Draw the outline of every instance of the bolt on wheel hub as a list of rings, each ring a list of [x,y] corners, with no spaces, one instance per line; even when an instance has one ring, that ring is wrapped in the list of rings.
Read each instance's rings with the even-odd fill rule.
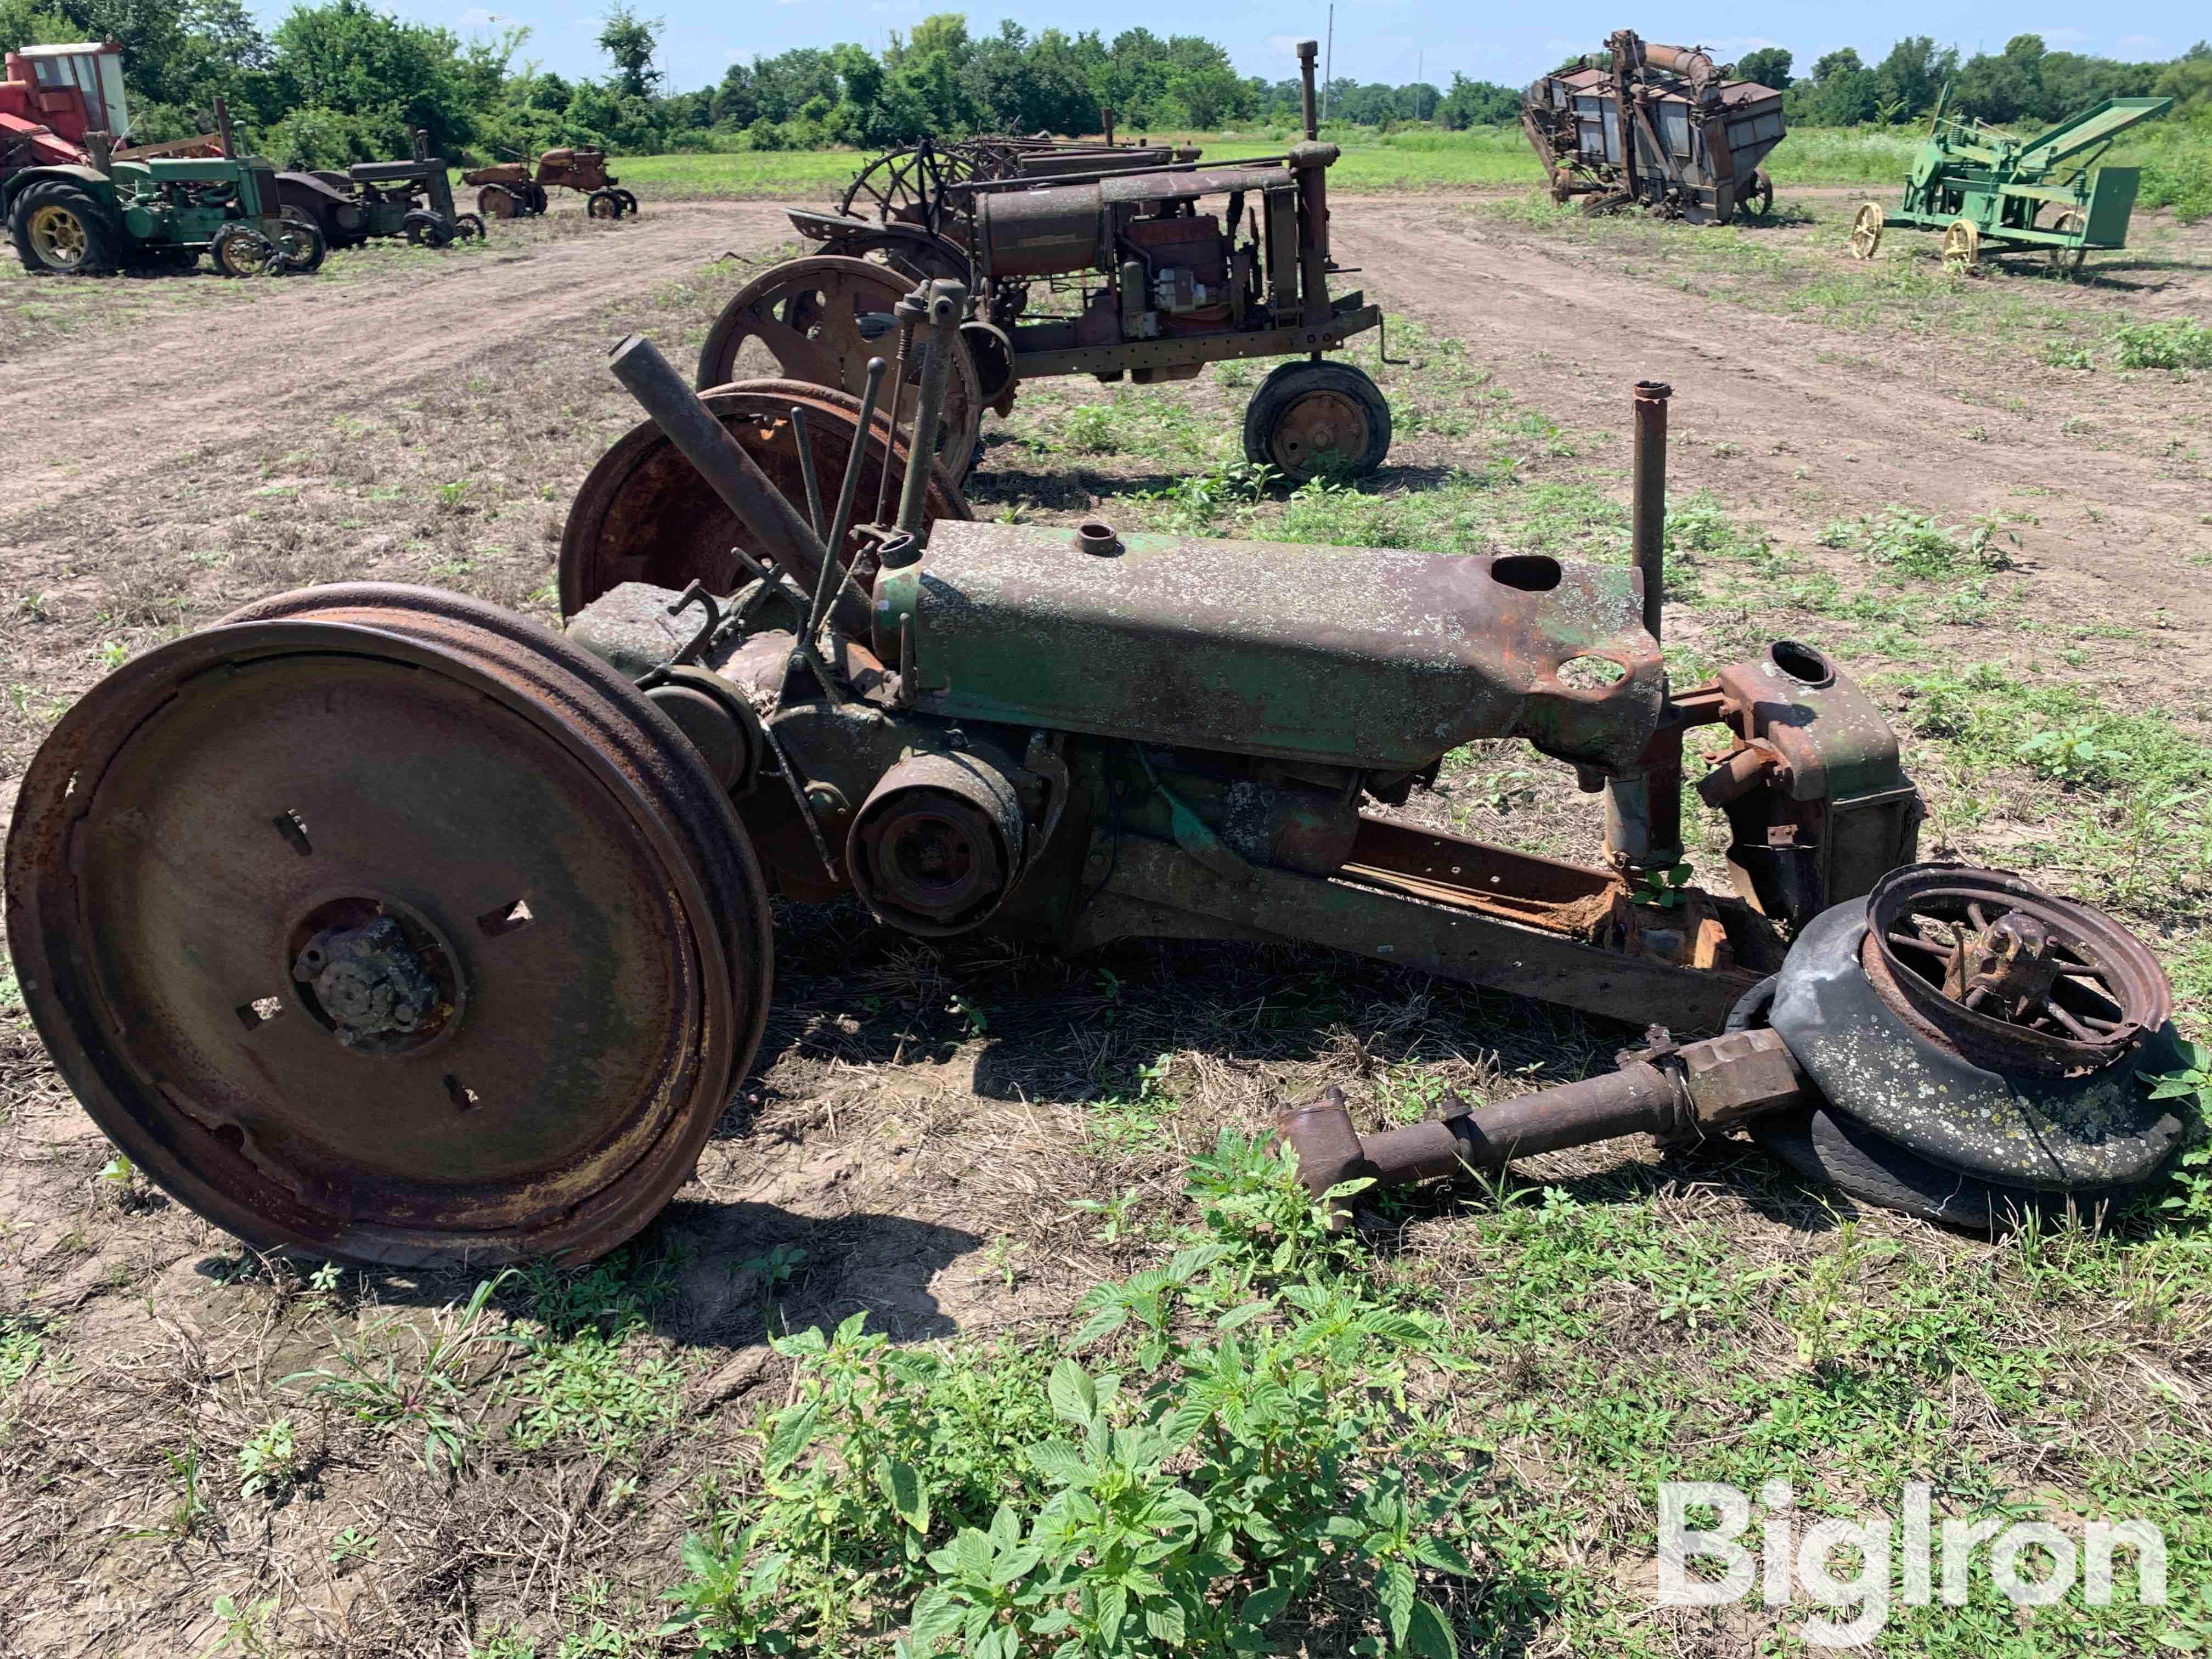
[[[347,898],[320,906],[293,934],[307,934],[289,968],[304,1009],[348,1048],[372,1055],[411,1053],[435,1040],[458,1015],[462,995],[453,951],[423,919],[405,913],[395,899]]]

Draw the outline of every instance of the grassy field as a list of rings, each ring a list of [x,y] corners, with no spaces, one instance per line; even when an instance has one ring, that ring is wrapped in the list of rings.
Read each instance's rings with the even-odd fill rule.
[[[1437,191],[1540,183],[1542,170],[1518,128],[1484,129],[1456,133],[1416,130],[1389,134],[1362,128],[1329,127],[1323,135],[1344,151],[1330,174],[1332,187],[1351,192]],[[624,158],[620,171],[628,185],[666,198],[702,198],[733,199],[834,197],[870,157],[857,150],[690,154]],[[1878,131],[1814,129],[1792,131],[1766,163],[1779,189],[1811,185],[1865,186],[1887,192],[1900,187],[1921,136],[1917,130]],[[2172,125],[2149,128],[2107,159],[2146,167],[2144,205],[2183,205],[2192,214],[2212,212],[2212,135]],[[1294,135],[1273,129],[1252,133],[1185,133],[1158,136],[1203,147],[1209,161],[1278,152]]]

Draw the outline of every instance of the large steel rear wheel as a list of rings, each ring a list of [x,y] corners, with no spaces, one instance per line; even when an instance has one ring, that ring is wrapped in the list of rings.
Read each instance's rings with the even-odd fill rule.
[[[653,422],[646,420],[618,441],[594,465],[571,505],[558,558],[562,614],[569,616],[624,581],[640,581],[678,590],[698,579],[714,594],[728,594],[750,580],[729,549],[746,545],[746,532],[705,480]],[[825,495],[833,500],[860,425],[859,399],[843,392],[794,380],[754,380],[707,391],[701,399],[788,499],[804,512],[805,499],[792,410],[805,407],[816,471]],[[879,406],[858,484],[856,519],[872,519],[879,495],[895,502],[908,453],[902,438],[893,448],[889,489],[884,489],[882,453],[890,428],[888,413]],[[925,523],[971,515],[958,488],[939,466],[925,498]],[[873,544],[855,530],[840,553],[864,591],[875,568]]]
[[[703,343],[695,384],[701,391],[774,373],[782,378],[860,393],[871,356],[896,362],[897,337],[893,308],[915,285],[902,275],[865,259],[838,255],[818,255],[779,264],[747,283],[725,307]],[[956,478],[964,477],[972,461],[985,403],[975,363],[963,343],[953,350],[935,459]],[[923,354],[918,329],[897,404],[902,425],[909,420],[916,400]]]
[[[68,712],[27,771],[6,850],[6,921],[26,1002],[57,1066],[107,1135],[163,1188],[251,1244],[393,1266],[486,1264],[538,1255],[586,1261],[634,1235],[685,1180],[757,1045],[769,990],[770,945],[763,878],[725,797],[687,742],[617,673],[534,623],[429,589],[356,583],[278,596],[126,665]]]

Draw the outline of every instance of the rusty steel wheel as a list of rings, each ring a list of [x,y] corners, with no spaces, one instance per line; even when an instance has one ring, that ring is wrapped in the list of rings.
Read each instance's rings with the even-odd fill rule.
[[[975,161],[959,145],[944,149],[927,142],[912,149],[892,152],[875,159],[854,179],[839,201],[838,212],[848,217],[872,217],[878,221],[930,227],[945,185],[969,179],[975,173]]]
[[[1884,227],[1885,211],[1878,203],[1869,202],[1861,205],[1855,215],[1849,240],[1849,249],[1852,256],[1862,260],[1873,259],[1879,247]]]
[[[702,391],[736,381],[760,371],[742,362],[748,346],[757,344],[775,362],[779,376],[859,394],[865,383],[866,364],[874,356],[896,362],[897,336],[893,308],[915,286],[904,276],[868,261],[840,255],[818,255],[787,262],[763,272],[734,295],[716,319],[702,347],[695,384]],[[963,344],[953,350],[936,459],[956,478],[964,477],[972,460],[985,403],[973,359]],[[922,331],[917,329],[898,405],[902,427],[911,416],[921,378]]]
[[[1271,374],[1248,404],[1244,429],[1246,458],[1255,465],[1272,467],[1294,484],[1322,475],[1362,477],[1377,469],[1387,453],[1393,428],[1389,406],[1379,389],[1364,372],[1347,362],[1300,361],[1282,364]]]
[[[623,204],[620,197],[614,191],[602,189],[591,192],[586,198],[586,215],[595,219],[614,220],[622,217]]]
[[[486,185],[478,191],[477,199],[477,210],[487,220],[495,219],[505,220],[516,216],[521,207],[514,194],[506,188],[496,185]]]
[[[635,1234],[686,1179],[758,1043],[769,991],[771,952],[763,878],[724,795],[687,743],[617,673],[537,623],[433,589],[352,583],[279,596],[134,660],[68,712],[28,768],[7,848],[5,919],[27,1004],[56,1064],[100,1127],[167,1191],[251,1244],[402,1267],[593,1257]]]
[[[681,590],[696,578],[715,594],[728,594],[750,579],[728,550],[747,538],[734,516],[655,423],[647,420],[617,441],[590,471],[568,511],[559,559],[560,604],[567,617],[626,580]],[[825,495],[834,501],[860,422],[860,399],[836,390],[793,380],[755,380],[702,392],[702,400],[803,514],[806,504],[791,410],[795,404],[805,408],[817,472]],[[872,518],[882,484],[881,450],[890,430],[888,413],[878,409],[870,452],[863,457],[855,517]],[[935,469],[925,501],[925,521],[972,516],[957,487],[941,466]],[[856,532],[848,537],[842,555],[864,590],[874,570],[873,544]],[[894,448],[889,495],[893,502],[904,474],[907,447],[902,439]]]

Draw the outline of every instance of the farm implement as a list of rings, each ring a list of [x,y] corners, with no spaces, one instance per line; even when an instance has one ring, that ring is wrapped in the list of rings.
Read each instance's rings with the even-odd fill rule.
[[[610,366],[652,417],[612,447],[577,495],[561,553],[562,633],[471,599],[423,588],[353,583],[277,595],[125,664],[68,709],[27,769],[7,845],[5,921],[23,997],[57,1066],[106,1133],[178,1199],[252,1243],[398,1266],[592,1257],[635,1234],[686,1180],[761,1042],[773,973],[769,901],[848,900],[914,940],[994,935],[1069,953],[1142,936],[1306,941],[1676,1033],[1652,1030],[1613,1073],[1365,1140],[1328,1100],[1284,1125],[1315,1188],[1421,1177],[1634,1132],[1683,1140],[1737,1132],[1862,1199],[1982,1227],[2042,1206],[2106,1201],[2156,1171],[2184,1131],[2144,1076],[2173,1067],[2167,987],[2148,952],[2107,918],[2005,873],[1914,862],[1920,800],[1876,706],[1815,646],[1778,640],[1696,687],[1670,684],[1660,652],[1666,388],[1638,386],[1632,563],[1188,539],[1115,526],[977,523],[932,456],[968,296],[940,279],[901,296],[922,368],[907,422],[887,411],[888,363],[870,361],[859,394],[782,381],[693,392],[646,341],[623,341]],[[1415,827],[1389,816],[1462,744],[1521,737],[1601,798],[1607,856],[1586,867]],[[1686,738],[1714,743],[1695,792],[1731,829],[1726,891],[1680,883]]]
[[[1649,43],[1624,29],[1607,38],[1607,62],[1544,77],[1529,86],[1522,102],[1522,127],[1545,167],[1553,203],[1562,204],[1580,197],[1586,213],[1639,208],[1658,216],[1723,225],[1739,215],[1765,215],[1772,206],[1773,189],[1761,162],[1785,135],[1780,91],[1735,77],[1703,49]]]
[[[1007,413],[1024,379],[1077,374],[1143,385],[1194,379],[1211,362],[1293,356],[1272,372],[1248,404],[1243,431],[1246,457],[1296,483],[1330,471],[1358,476],[1380,467],[1391,441],[1391,411],[1375,382],[1357,366],[1323,360],[1357,335],[1382,327],[1382,312],[1358,292],[1333,297],[1326,176],[1339,150],[1315,140],[1314,42],[1299,45],[1306,139],[1285,154],[1203,167],[1150,167],[1072,182],[1032,176],[952,184],[943,193],[957,208],[957,229],[879,225],[890,264],[845,254],[815,255],[769,268],[732,297],[707,336],[696,376],[702,390],[740,379],[747,347],[757,347],[783,376],[858,392],[877,342],[889,329],[914,271],[959,282],[969,309],[951,357],[938,453],[957,477],[965,475],[986,407]],[[900,329],[892,383],[895,406],[920,372],[909,326]],[[1032,315],[1038,295],[1066,298],[1073,315]]]
[[[1899,205],[1893,211],[1870,201],[1856,210],[1848,246],[1854,258],[1873,258],[1887,228],[1942,231],[1942,257],[1948,264],[1971,268],[1986,252],[2042,252],[2063,275],[2078,273],[2088,252],[2123,249],[2141,179],[2139,168],[2098,165],[2120,133],[2171,108],[2171,97],[2111,98],[2033,138],[2021,140],[1982,123],[1948,116],[1948,86],[1938,101],[1928,137],[1917,149]]]
[[[637,214],[639,204],[634,193],[619,186],[619,179],[606,171],[606,154],[597,148],[562,148],[545,150],[532,162],[520,158],[463,173],[462,184],[477,187],[477,209],[488,220],[539,216],[549,210],[550,189],[566,189],[585,195],[586,216],[608,221]]]

